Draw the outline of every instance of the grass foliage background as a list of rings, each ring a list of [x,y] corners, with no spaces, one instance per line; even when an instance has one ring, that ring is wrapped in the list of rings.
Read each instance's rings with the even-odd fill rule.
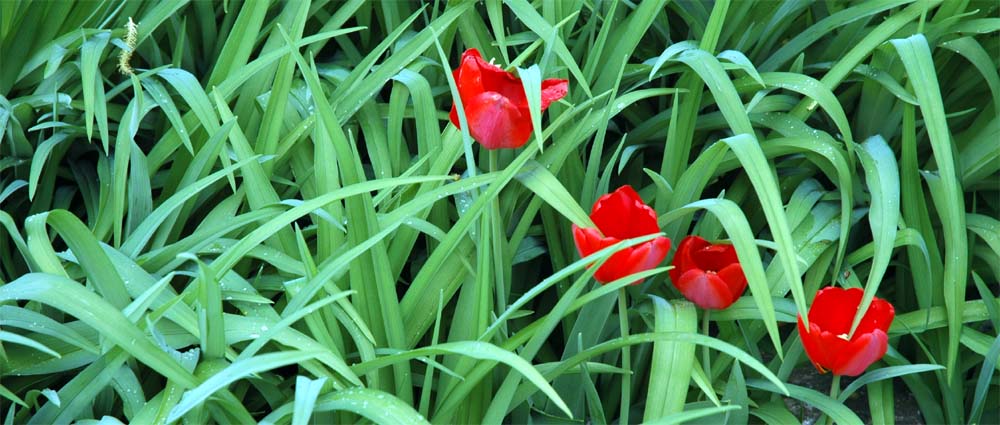
[[[799,399],[846,425],[862,421],[843,401],[863,387],[872,423],[894,423],[896,400],[908,392],[926,423],[998,423],[1000,231],[1000,99],[998,2],[961,0],[783,1],[433,1],[27,2],[0,1],[0,412],[4,423],[128,422],[317,423],[641,422],[790,423],[799,421],[781,398]],[[687,233],[734,242],[751,288],[731,309],[711,314],[710,336],[699,332],[698,312],[673,289],[663,266],[645,273],[642,285],[595,284],[585,265],[607,258],[618,246],[581,261],[572,242],[570,223],[585,225],[594,199],[627,182],[661,213],[661,230],[677,244]],[[835,282],[891,300],[897,311],[887,356],[834,398],[788,381],[797,367],[811,372],[792,324],[818,288]],[[544,78],[569,78],[570,95],[550,107],[525,148],[488,153],[446,121],[454,92],[448,77],[468,46],[519,72],[528,87]]]

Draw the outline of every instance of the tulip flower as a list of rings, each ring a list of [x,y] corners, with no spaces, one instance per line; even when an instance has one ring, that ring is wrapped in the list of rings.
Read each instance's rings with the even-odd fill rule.
[[[482,144],[486,149],[517,148],[525,144],[533,131],[533,127],[524,88],[519,78],[497,66],[483,60],[477,49],[468,49],[463,53],[460,67],[452,72],[456,83],[472,138]],[[547,109],[549,105],[565,96],[568,89],[568,80],[560,79],[547,79],[541,82],[541,111]],[[455,126],[460,128],[456,105],[452,105],[450,120]]]
[[[597,228],[581,228],[574,224],[572,228],[575,244],[579,253],[583,257],[626,239],[657,233],[660,231],[655,211],[644,203],[632,187],[625,185],[613,192],[600,197],[593,206],[590,216]],[[651,269],[663,261],[670,247],[670,240],[662,236],[621,250],[612,255],[594,274],[595,279],[603,284],[634,273]],[[641,283],[642,279],[632,282],[633,285]]]
[[[857,376],[873,363],[883,357],[887,350],[888,342],[887,332],[894,318],[894,307],[888,302],[875,296],[853,335],[849,336],[851,325],[863,295],[863,290],[858,288],[845,289],[836,287],[827,287],[818,292],[808,313],[809,323],[808,331],[804,325],[800,314],[798,318],[798,331],[807,355],[819,372],[824,373],[828,370],[835,375]]]
[[[699,236],[687,236],[679,245],[673,261],[674,268],[670,270],[670,277],[675,287],[689,300],[704,309],[726,309],[741,296],[748,284],[740,264],[734,246],[727,244],[711,244]]]

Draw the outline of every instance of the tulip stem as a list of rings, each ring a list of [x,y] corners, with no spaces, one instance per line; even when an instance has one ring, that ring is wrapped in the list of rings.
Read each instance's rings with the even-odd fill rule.
[[[706,375],[711,382],[712,376],[710,364],[710,358],[709,347],[705,345],[702,346],[703,367]],[[710,336],[709,332],[710,330],[710,309],[704,309],[702,332],[705,336]]]
[[[835,400],[838,398],[840,390],[840,375],[833,374],[833,377],[830,392],[830,398]],[[827,415],[824,423],[832,425],[834,422],[832,418]]]
[[[488,150],[488,162],[489,172],[493,172],[498,171],[499,154],[499,150]]]
[[[622,348],[622,367],[624,371],[622,378],[621,401],[619,424],[628,424],[630,400],[631,378],[630,350],[628,344]],[[624,340],[629,335],[628,314],[626,303],[627,293],[624,287],[619,289],[618,305],[621,336]]]

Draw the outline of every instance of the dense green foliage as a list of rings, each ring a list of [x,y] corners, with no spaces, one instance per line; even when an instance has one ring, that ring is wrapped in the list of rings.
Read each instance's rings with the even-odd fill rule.
[[[0,419],[5,423],[62,423],[92,419],[127,422],[414,423],[638,422],[787,423],[803,420],[802,404],[816,407],[839,423],[893,423],[900,412],[930,423],[1000,422],[1000,302],[1000,100],[998,3],[992,0],[752,1],[383,1],[0,1],[0,14]],[[635,287],[629,278],[599,286],[586,266],[648,236],[579,259],[570,224],[586,225],[595,198],[628,183],[657,211],[662,232],[676,243],[688,233],[735,244],[750,285],[743,298],[699,324],[700,312],[671,286],[665,261]],[[822,286],[860,287],[896,305],[887,356],[832,397],[823,389],[793,384],[814,373],[792,324]],[[529,143],[517,150],[486,151],[448,122],[458,58],[470,46],[519,75],[531,89],[543,78],[567,78],[570,94],[547,110]]]

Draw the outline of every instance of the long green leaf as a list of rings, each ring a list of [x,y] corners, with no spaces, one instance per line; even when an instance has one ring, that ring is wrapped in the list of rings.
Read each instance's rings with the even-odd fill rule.
[[[133,325],[128,320],[120,311],[96,294],[85,289],[81,285],[66,278],[48,274],[30,273],[0,287],[0,301],[23,300],[37,301],[51,306],[76,317],[93,328],[127,352],[159,373],[187,387],[193,387],[196,382],[194,377],[178,363],[153,343],[143,332]]]

